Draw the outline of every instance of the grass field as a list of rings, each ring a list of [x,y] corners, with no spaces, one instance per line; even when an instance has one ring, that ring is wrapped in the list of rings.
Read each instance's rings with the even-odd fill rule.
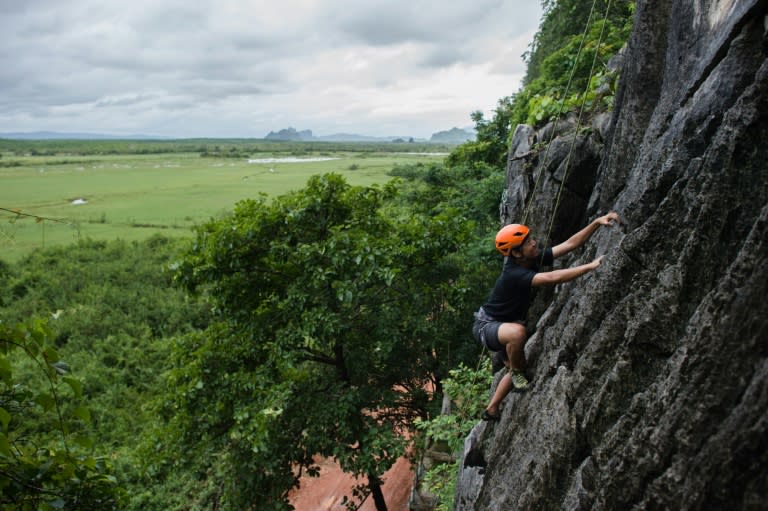
[[[264,193],[273,197],[303,187],[311,175],[332,172],[342,174],[351,184],[362,185],[380,184],[389,180],[388,172],[397,165],[441,161],[444,156],[426,151],[415,152],[409,147],[394,152],[390,144],[385,151],[377,152],[366,145],[366,151],[344,150],[340,147],[321,151],[264,152],[238,153],[237,157],[202,157],[200,152],[170,152],[147,154],[127,151],[123,154],[100,154],[96,151],[34,151],[35,155],[5,150],[0,159],[0,253],[0,258],[13,261],[40,247],[72,242],[80,238],[137,240],[158,233],[174,236],[189,236],[191,227],[230,210],[237,201]],[[10,210],[47,218],[43,220],[3,211]]]

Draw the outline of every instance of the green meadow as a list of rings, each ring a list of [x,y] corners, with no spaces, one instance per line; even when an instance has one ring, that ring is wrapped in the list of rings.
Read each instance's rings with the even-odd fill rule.
[[[383,184],[390,179],[389,172],[396,166],[441,161],[450,148],[432,145],[388,144],[259,143],[252,141],[189,143],[118,142],[80,141],[1,142],[0,155],[0,258],[13,261],[38,248],[87,238],[101,240],[113,239],[138,240],[159,233],[171,236],[189,236],[194,226],[231,210],[237,201],[261,195],[277,196],[303,187],[311,175],[331,172],[340,173],[353,185]]]

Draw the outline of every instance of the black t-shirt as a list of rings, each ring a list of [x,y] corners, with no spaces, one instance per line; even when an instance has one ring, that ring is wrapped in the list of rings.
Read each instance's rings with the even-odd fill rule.
[[[512,258],[507,258],[501,274],[498,278],[495,285],[483,307],[486,313],[497,321],[506,322],[525,321],[531,298],[532,279],[539,269],[537,265],[531,269],[522,267],[513,262]],[[550,266],[553,261],[552,248],[546,248],[541,260],[543,266]]]

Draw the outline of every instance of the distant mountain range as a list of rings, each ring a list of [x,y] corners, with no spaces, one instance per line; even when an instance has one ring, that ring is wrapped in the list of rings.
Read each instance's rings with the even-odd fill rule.
[[[264,138],[268,140],[297,141],[349,141],[372,142],[425,142],[448,143],[462,143],[475,138],[474,132],[454,127],[450,130],[438,132],[432,135],[429,140],[407,136],[394,136],[378,137],[344,133],[320,136],[315,136],[310,129],[298,131],[292,127],[279,130],[278,132],[271,131]]]
[[[268,140],[303,141],[323,141],[340,142],[344,141],[373,142],[412,142],[461,143],[475,138],[474,130],[468,129],[462,129],[454,127],[450,130],[437,132],[429,140],[407,136],[393,136],[379,137],[345,133],[340,133],[329,135],[317,136],[313,135],[312,130],[304,130],[298,131],[291,127],[276,132],[272,131],[264,138]],[[93,133],[76,133],[41,131],[35,132],[16,132],[0,133],[0,139],[25,140],[64,140],[68,139],[85,140],[173,140],[173,137],[167,137],[138,134],[128,135],[116,135]]]
[[[365,142],[370,142],[419,141],[424,142],[424,139],[416,139],[406,136],[393,136],[379,137],[345,133],[340,133],[329,135],[315,136],[311,130],[304,130],[298,131],[294,128],[290,127],[281,130],[277,132],[271,131],[264,138],[265,140],[288,141],[342,141]]]
[[[433,134],[430,139],[430,142],[451,143],[463,143],[475,139],[476,135],[474,130],[470,131],[455,127],[446,131],[441,131]]]

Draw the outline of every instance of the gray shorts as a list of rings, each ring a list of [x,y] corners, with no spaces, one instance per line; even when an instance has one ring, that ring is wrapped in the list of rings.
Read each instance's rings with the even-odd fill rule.
[[[486,314],[482,307],[474,314],[475,318],[472,329],[473,336],[477,342],[491,351],[496,352],[505,350],[504,346],[500,343],[498,336],[498,330],[503,323],[495,320]]]
[[[500,326],[505,322],[497,321],[487,314],[482,307],[474,314],[475,320],[472,329],[473,336],[477,342],[488,349],[493,352],[503,352],[506,358],[506,349],[499,339],[498,334]],[[521,320],[510,322],[525,326],[526,322]]]

